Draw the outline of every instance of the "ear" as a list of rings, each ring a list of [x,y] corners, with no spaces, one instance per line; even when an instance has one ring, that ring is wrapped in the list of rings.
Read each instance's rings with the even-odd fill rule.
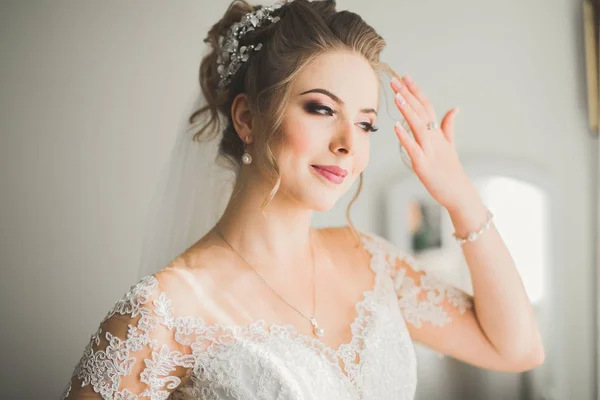
[[[252,120],[253,118],[248,99],[246,94],[241,93],[234,98],[231,109],[231,114],[234,127],[240,138],[243,142],[252,143],[253,139],[252,134]]]

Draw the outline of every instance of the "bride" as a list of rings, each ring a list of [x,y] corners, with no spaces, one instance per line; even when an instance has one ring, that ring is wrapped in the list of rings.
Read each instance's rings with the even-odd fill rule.
[[[544,352],[536,320],[511,257],[492,222],[493,215],[482,203],[458,159],[454,139],[454,119],[459,109],[451,109],[437,126],[435,111],[417,84],[407,76],[400,77],[378,59],[386,43],[368,24],[352,12],[336,11],[334,1],[291,0],[266,7],[254,7],[244,1],[234,1],[221,20],[212,27],[206,39],[213,51],[202,60],[199,80],[206,105],[189,117],[192,124],[202,121],[193,138],[200,142],[219,134],[219,158],[230,162],[236,176],[233,192],[221,216],[202,237],[159,268],[151,269],[113,307],[90,340],[63,396],[68,399],[413,399],[417,380],[413,340],[480,368],[517,372],[531,369],[543,363]],[[423,272],[415,259],[378,235],[357,230],[349,219],[346,227],[311,228],[312,212],[330,210],[358,178],[360,193],[362,173],[369,163],[369,138],[376,133],[380,75],[389,73],[396,104],[406,122],[394,125],[395,134],[408,155],[411,167],[432,197],[448,210],[472,276],[473,297]]]

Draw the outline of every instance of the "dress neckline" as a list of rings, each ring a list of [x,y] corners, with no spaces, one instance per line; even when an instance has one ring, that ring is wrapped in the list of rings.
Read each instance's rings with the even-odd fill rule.
[[[353,381],[361,361],[360,353],[364,346],[360,346],[372,324],[372,318],[383,284],[383,275],[382,271],[385,267],[385,253],[376,238],[361,231],[360,236],[363,247],[369,254],[369,267],[375,274],[373,286],[363,292],[360,300],[355,303],[356,316],[350,324],[351,334],[350,340],[340,344],[336,347],[327,344],[315,337],[302,333],[292,324],[267,323],[264,319],[255,320],[248,324],[210,324],[205,326],[206,335],[219,343],[219,338],[222,336],[229,339],[251,337],[256,334],[267,339],[284,336],[292,339],[315,351],[320,355],[325,356],[328,361],[337,368],[346,379]]]

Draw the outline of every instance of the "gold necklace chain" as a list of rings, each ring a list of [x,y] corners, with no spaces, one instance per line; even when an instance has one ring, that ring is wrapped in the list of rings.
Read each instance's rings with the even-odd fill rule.
[[[315,318],[316,298],[316,270],[312,242],[309,237],[311,253],[311,258],[313,266],[313,316],[309,317],[307,316],[291,304],[273,288],[251,264],[228,242],[220,231],[217,223],[214,228],[217,233],[230,248],[250,267],[269,288],[290,307],[310,322],[313,327],[313,333],[318,337],[323,337],[325,334],[325,330],[319,327]]]

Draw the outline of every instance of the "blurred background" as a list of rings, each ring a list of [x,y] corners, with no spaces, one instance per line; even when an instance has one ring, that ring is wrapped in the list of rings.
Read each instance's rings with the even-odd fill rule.
[[[108,310],[137,279],[144,220],[160,172],[173,146],[177,127],[197,89],[197,68],[205,49],[203,40],[209,27],[220,18],[230,2],[225,0],[139,1],[1,1],[0,6],[0,350],[0,397],[8,399],[58,399],[91,335]],[[401,74],[410,73],[428,95],[440,116],[456,105],[462,109],[456,120],[456,141],[461,159],[495,217],[496,224],[515,260],[539,319],[546,348],[546,363],[533,371],[520,374],[485,371],[437,354],[416,344],[419,363],[417,399],[520,399],[585,400],[598,398],[598,254],[598,193],[597,82],[589,70],[597,69],[596,45],[585,47],[583,3],[579,0],[481,2],[473,0],[435,1],[379,1],[339,0],[339,8],[360,13],[389,43],[382,58]],[[392,124],[400,115],[388,90],[380,105],[379,130],[371,139],[371,162],[365,173],[365,187],[352,209],[352,220],[359,229],[380,234],[422,259],[430,270],[469,292],[472,284],[459,246],[452,242],[450,218],[428,196],[402,160]],[[345,225],[345,209],[355,191],[351,190],[331,211],[314,215],[315,226]]]

